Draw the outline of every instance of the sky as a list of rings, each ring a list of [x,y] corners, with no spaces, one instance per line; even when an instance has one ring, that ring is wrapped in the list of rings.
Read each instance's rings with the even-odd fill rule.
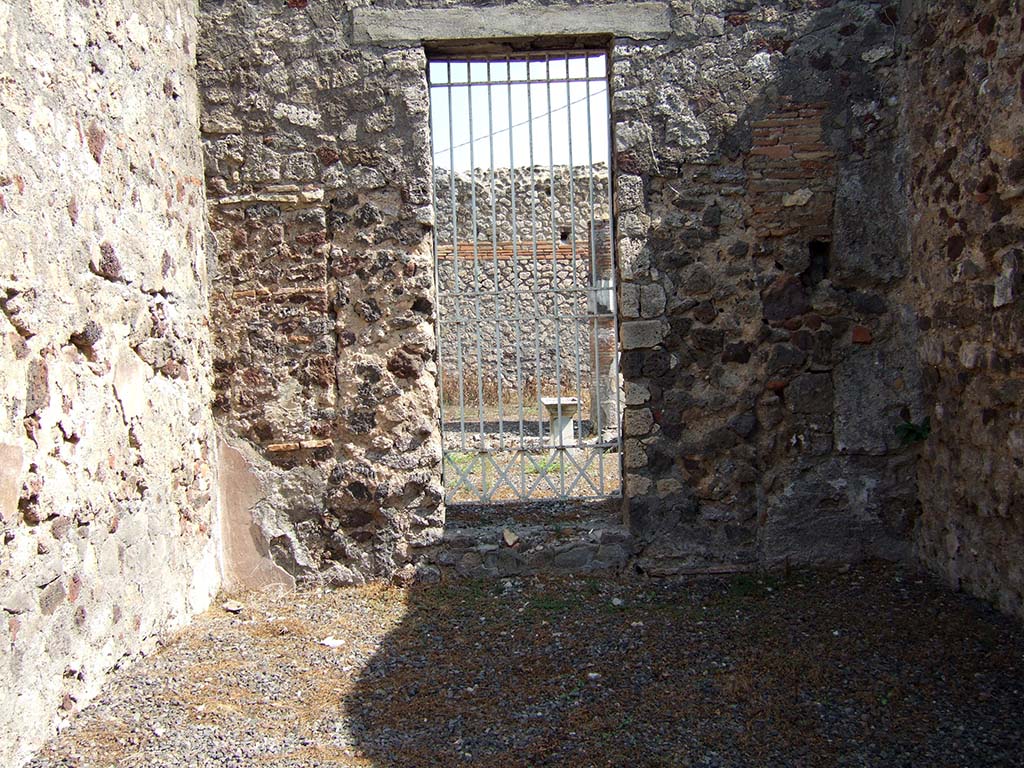
[[[432,61],[429,67],[434,165],[465,172],[472,167],[490,169],[493,155],[494,168],[558,165],[608,163],[608,106],[606,60],[604,53],[580,56],[513,61],[469,62]]]

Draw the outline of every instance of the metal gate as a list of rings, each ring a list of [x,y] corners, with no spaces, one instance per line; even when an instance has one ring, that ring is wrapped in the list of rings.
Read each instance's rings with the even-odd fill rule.
[[[447,502],[498,502],[548,498],[604,498],[621,494],[621,445],[609,148],[607,58],[604,52],[572,52],[431,59],[429,66],[433,147],[438,350],[443,442],[443,470]]]

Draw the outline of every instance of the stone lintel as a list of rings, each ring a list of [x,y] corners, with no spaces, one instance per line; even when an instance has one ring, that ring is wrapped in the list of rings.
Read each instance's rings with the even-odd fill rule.
[[[498,38],[533,38],[550,36],[603,35],[641,40],[667,38],[671,33],[671,14],[668,4],[663,2],[619,2],[601,6],[590,6],[585,9],[567,6],[540,7],[522,3],[506,6],[481,8],[391,9],[358,8],[353,11],[353,40],[358,43],[415,43],[429,41],[491,40]]]

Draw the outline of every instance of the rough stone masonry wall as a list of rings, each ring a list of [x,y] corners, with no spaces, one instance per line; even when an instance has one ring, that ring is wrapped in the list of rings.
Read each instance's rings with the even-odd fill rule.
[[[472,247],[459,251],[458,286],[454,259],[446,250],[437,262],[437,281],[442,292],[458,292],[460,298],[442,293],[439,298],[439,361],[446,402],[457,402],[459,362],[462,366],[464,394],[477,399],[477,370],[481,371],[488,390],[484,400],[497,402],[496,384],[500,378],[507,398],[523,387],[524,394],[535,402],[538,377],[545,394],[558,395],[558,381],[567,397],[576,391],[578,383],[584,392],[589,390],[594,351],[590,342],[595,331],[594,321],[588,318],[588,294],[580,291],[592,285],[588,242],[577,242],[574,260],[571,243],[556,248],[557,258],[552,258],[552,244],[549,240],[538,242],[538,257],[535,265],[529,242],[520,243],[514,259],[507,240],[495,260],[490,243],[479,243],[477,264],[474,267]],[[477,302],[479,291],[489,294]]]
[[[203,5],[199,72],[204,105],[202,124],[211,225],[217,242],[212,299],[216,378],[215,415],[229,444],[244,457],[250,481],[258,487],[250,506],[260,546],[290,572],[332,583],[348,583],[387,573],[411,559],[410,548],[435,542],[443,518],[434,352],[434,299],[430,236],[431,173],[425,56],[419,47],[388,50],[351,44],[351,14],[347,3],[208,0]]]
[[[106,673],[208,604],[219,583],[213,503],[210,352],[206,297],[205,214],[194,61],[197,28],[192,3],[173,0],[89,3],[46,1],[0,5],[0,428],[0,765],[16,765],[96,693]]]
[[[1024,617],[1024,387],[1024,82],[1024,19],[1019,2],[986,0],[982,2],[916,3],[905,21],[909,38],[906,119],[911,151],[912,295],[920,307],[921,357],[932,433],[922,444],[918,478],[923,511],[914,537],[919,556],[952,583],[998,603],[1003,610]]]
[[[476,236],[479,241],[490,241],[494,234],[498,240],[513,240],[513,218],[516,240],[531,240],[535,229],[537,240],[550,240],[553,236],[568,241],[575,226],[577,240],[589,240],[590,222],[605,220],[609,217],[609,198],[607,166],[596,162],[593,168],[586,165],[573,167],[559,166],[554,167],[554,192],[553,196],[551,167],[542,166],[518,168],[513,172],[507,168],[496,169],[494,175],[494,195],[492,211],[491,174],[489,169],[480,169],[472,176],[467,172],[457,172],[455,176],[455,216],[458,224],[460,240],[472,241],[474,218],[477,225]],[[439,243],[452,242],[451,171],[445,168],[433,167],[436,200],[435,231]],[[512,207],[512,185],[515,189],[515,216]]]
[[[917,509],[913,452],[900,447],[893,428],[905,418],[921,418],[914,314],[897,295],[909,268],[903,170],[905,151],[899,132],[898,7],[868,0],[696,1],[673,1],[673,36],[643,45],[618,40],[613,47],[612,78],[620,296],[626,482],[631,524],[644,547],[638,565],[652,574],[699,568],[847,561],[864,557],[904,558]]]
[[[563,381],[564,393],[589,390],[594,323],[586,318],[556,320],[552,289],[588,288],[592,285],[590,243],[592,221],[599,228],[607,225],[609,205],[607,166],[554,167],[554,195],[550,167],[495,169],[493,202],[490,170],[455,174],[455,215],[459,231],[459,293],[499,290],[499,301],[484,300],[480,310],[482,323],[475,323],[476,306],[469,296],[459,305],[452,296],[440,298],[439,358],[445,394],[457,396],[457,375],[460,343],[467,391],[476,398],[478,369],[482,369],[489,386],[498,380],[500,357],[502,386],[517,390],[520,383],[534,399],[536,377],[548,385],[547,394],[558,394],[555,382]],[[434,167],[436,210],[435,235],[439,247],[437,267],[438,290],[443,295],[456,290],[452,240],[451,171]],[[584,315],[588,312],[585,294],[563,294],[558,313]],[[561,246],[559,259],[550,258],[553,238]],[[539,258],[534,264],[532,244],[536,237]],[[517,259],[510,258],[513,239],[517,244]],[[473,262],[474,233],[478,256],[477,264]],[[497,240],[499,259],[494,259],[493,241]],[[548,293],[529,294],[534,287]],[[459,323],[457,318],[471,318],[469,323]]]
[[[915,452],[899,446],[893,427],[921,415],[915,321],[900,293],[908,270],[904,147],[899,138],[898,7],[873,0],[674,0],[670,37],[647,42],[621,37],[611,47],[622,358],[630,522],[644,550],[638,565],[649,572],[905,556],[916,511]],[[200,63],[211,218],[219,246],[214,299],[218,418],[266,491],[253,510],[268,551],[294,571],[344,582],[390,571],[438,537],[441,523],[430,263],[430,165],[424,54],[420,46],[352,44],[350,3],[208,0],[203,7],[205,42]]]

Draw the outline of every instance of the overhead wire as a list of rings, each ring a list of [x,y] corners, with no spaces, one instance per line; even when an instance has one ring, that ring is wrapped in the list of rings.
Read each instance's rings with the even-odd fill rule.
[[[602,87],[579,99],[574,100],[556,108],[539,113],[521,122],[499,129],[488,134],[473,138],[456,145],[437,150],[433,153],[437,156],[481,142],[498,135],[532,123],[561,111],[567,110],[570,106],[584,102],[606,91],[606,87]],[[452,87],[447,85],[438,87]],[[471,87],[467,85],[462,87]]]

